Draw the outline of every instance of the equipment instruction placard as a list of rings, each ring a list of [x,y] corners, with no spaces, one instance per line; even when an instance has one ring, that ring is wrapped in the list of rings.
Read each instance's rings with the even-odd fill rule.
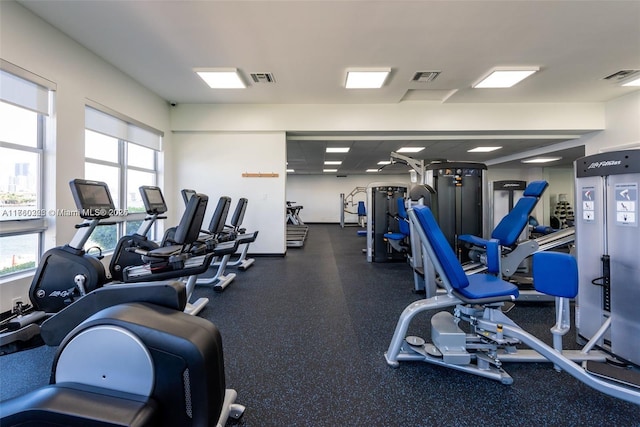
[[[621,183],[615,185],[616,221],[616,225],[637,226],[638,220],[637,222],[638,190],[638,183],[629,183],[627,184]]]
[[[591,222],[595,220],[595,187],[583,187],[581,191],[582,213],[582,219],[587,222]]]

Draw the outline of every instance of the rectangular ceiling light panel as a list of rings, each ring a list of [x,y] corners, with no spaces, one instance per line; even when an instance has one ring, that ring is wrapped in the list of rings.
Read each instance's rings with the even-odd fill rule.
[[[350,148],[348,147],[327,147],[326,149],[326,153],[345,153],[349,152]]]
[[[467,152],[491,152],[503,148],[500,146],[482,146],[467,150]]]
[[[525,67],[527,68],[520,67],[506,68],[498,67],[500,68],[495,68],[486,76],[471,86],[474,88],[507,88],[511,87],[538,71],[540,67]]]
[[[386,68],[382,69],[357,69],[348,70],[345,86],[348,89],[362,89],[381,88],[384,84],[390,72],[390,68]]]
[[[210,68],[208,69],[195,69],[194,71],[213,89],[228,89],[247,88],[240,76],[236,68]]]
[[[631,87],[636,87],[640,86],[640,78],[636,78],[638,79],[631,80],[627,82],[622,84],[622,86]]]
[[[425,147],[403,147],[399,149],[396,151],[399,153],[416,153],[421,151],[424,150]]]
[[[537,158],[533,158],[520,161],[523,163],[546,163],[555,161],[560,160],[563,158],[561,157],[539,157]]]

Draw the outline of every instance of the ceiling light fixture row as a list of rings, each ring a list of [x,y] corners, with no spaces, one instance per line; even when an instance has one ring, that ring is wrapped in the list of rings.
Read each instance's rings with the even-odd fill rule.
[[[399,153],[417,153],[425,149],[425,147],[417,146],[404,146],[395,151]],[[498,150],[502,148],[502,146],[479,146],[467,151],[472,153],[476,152],[490,152]],[[350,147],[327,147],[325,150],[326,153],[347,153],[350,151]],[[340,160],[324,160],[324,166],[340,166],[343,162]],[[381,166],[388,165],[392,162],[387,160],[383,160],[376,163]],[[333,173],[337,172],[337,169],[329,168],[325,168],[322,172],[329,173]],[[369,173],[379,172],[381,169],[367,169],[366,172]],[[294,172],[291,170],[287,170],[287,172]]]
[[[539,70],[539,67],[496,67],[481,79],[472,85],[473,88],[504,88],[511,87]],[[195,68],[194,70],[205,82],[211,89],[232,89],[247,88],[246,84],[237,68]],[[392,68],[350,68],[347,72],[345,84],[346,89],[372,89],[381,88],[387,80]],[[271,73],[260,73],[266,75]]]
[[[525,67],[495,67],[483,77],[471,85],[472,88],[480,89],[493,88],[510,88],[540,70],[539,66],[529,66]],[[392,68],[352,68],[347,71],[345,85],[346,89],[374,89],[381,88],[387,80]],[[246,88],[247,86],[237,68],[195,68],[194,70],[212,89],[231,89]],[[622,86],[640,86],[640,78],[637,77],[639,70],[625,70],[606,77],[605,80],[620,75],[617,82]],[[266,76],[264,81],[275,82],[272,73],[255,73],[251,75],[254,81],[262,76]]]

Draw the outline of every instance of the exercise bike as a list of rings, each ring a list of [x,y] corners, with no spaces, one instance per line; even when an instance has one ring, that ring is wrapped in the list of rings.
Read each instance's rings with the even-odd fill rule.
[[[146,251],[157,249],[161,245],[148,238],[149,233],[155,223],[158,219],[167,219],[164,215],[168,209],[164,197],[160,188],[155,186],[141,186],[139,189],[145,209],[147,215],[135,233],[121,238],[116,245],[109,267],[110,276],[113,281],[123,281],[123,270],[127,267],[145,264],[141,256],[128,248],[139,248]]]
[[[147,293],[155,292],[144,286],[118,285],[108,282],[104,267],[98,258],[86,252],[84,247],[95,228],[108,223],[104,222],[115,209],[108,187],[104,182],[76,179],[69,183],[79,214],[83,219],[70,243],[47,251],[42,257],[31,284],[29,294],[32,306],[0,325],[0,344],[4,353],[16,351],[36,340],[41,331],[40,321],[51,317],[49,324],[56,325],[58,335],[69,331],[88,316],[107,306],[147,298]],[[123,281],[131,283],[157,282],[183,277],[195,277],[207,269],[214,255],[208,254],[194,258],[189,251],[197,240],[208,199],[205,195],[197,195],[190,202],[176,230],[173,244],[146,252],[153,255],[153,261],[143,259],[144,265],[123,268]],[[90,295],[95,303],[81,315],[70,316],[58,312]],[[188,312],[194,314],[203,308],[209,300],[199,299],[196,303],[187,305]],[[93,297],[95,292],[104,287],[97,297]],[[187,289],[189,298],[194,285]],[[61,315],[52,317],[56,312]]]

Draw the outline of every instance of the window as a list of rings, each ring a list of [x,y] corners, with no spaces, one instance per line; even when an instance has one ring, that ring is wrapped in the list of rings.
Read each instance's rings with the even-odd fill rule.
[[[114,249],[121,235],[135,233],[146,215],[138,188],[143,185],[156,185],[158,171],[157,160],[162,134],[120,116],[107,113],[87,105],[85,112],[86,127],[85,134],[85,179],[105,182],[109,187],[116,208],[122,211],[123,215],[111,218],[118,224],[96,227],[86,247],[98,246],[105,251]]]
[[[47,128],[50,124],[49,114],[52,102],[52,95],[55,85],[16,66],[0,59],[0,278],[4,278],[14,273],[24,272],[35,268],[42,252],[42,235],[46,228],[46,212],[43,205],[43,156]]]

